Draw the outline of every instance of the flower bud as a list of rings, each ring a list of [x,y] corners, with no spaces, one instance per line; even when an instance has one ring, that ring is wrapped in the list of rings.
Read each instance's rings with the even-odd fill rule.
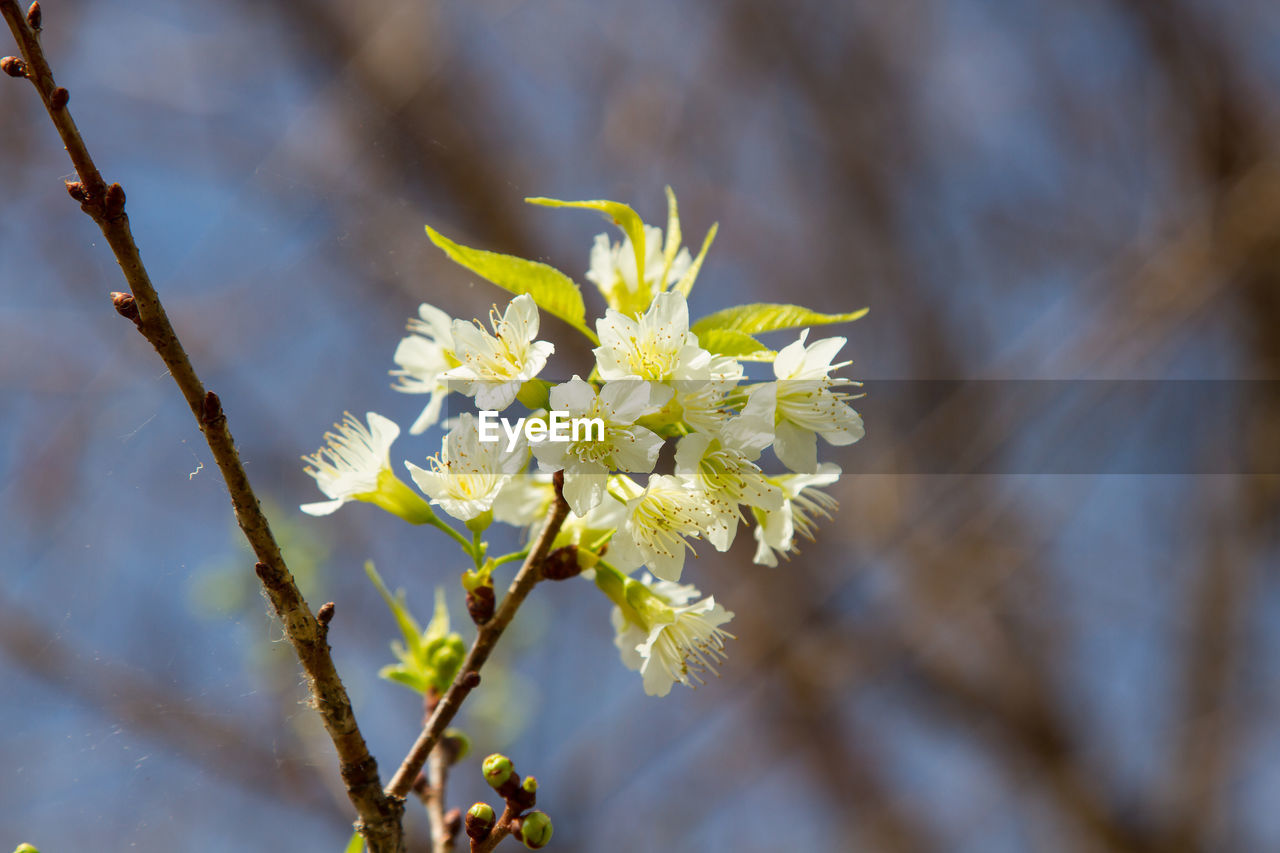
[[[431,654],[431,664],[439,673],[454,673],[461,662],[461,655],[456,647],[446,640]]]
[[[444,816],[444,827],[446,837],[451,840],[455,838],[461,829],[463,824],[463,820],[461,812],[459,808],[452,808]]]
[[[540,849],[548,844],[553,834],[553,827],[550,819],[544,812],[534,811],[522,817],[519,833],[520,839],[528,849]]]
[[[578,545],[570,544],[553,551],[546,557],[541,566],[541,573],[544,578],[550,580],[564,580],[578,575],[581,570],[577,555]]]
[[[104,202],[104,215],[109,220],[115,220],[123,216],[126,200],[126,195],[120,183],[113,183],[107,187]]]
[[[111,292],[110,296],[114,308],[121,316],[132,321],[136,326],[140,321],[140,313],[135,299],[131,294],[123,292]],[[77,183],[76,186],[82,186]]]
[[[21,78],[26,76],[27,72],[27,65],[22,59],[12,56],[7,56],[0,60],[0,70],[9,76],[16,78]]]
[[[490,585],[478,587],[466,593],[466,604],[469,614],[476,625],[482,625],[488,622],[494,615],[496,603],[496,595],[493,587]]]
[[[450,764],[456,763],[466,757],[471,749],[471,743],[469,738],[462,730],[454,728],[447,728],[444,733],[442,741],[446,749]]]
[[[316,617],[318,623],[323,627],[327,627],[332,620],[335,613],[336,607],[334,602],[330,601],[321,606],[317,612]]]
[[[492,829],[496,820],[493,808],[486,803],[476,802],[468,811],[465,817],[465,832],[471,839],[482,840],[488,836]]]
[[[483,761],[482,770],[484,777],[489,784],[496,789],[505,784],[511,777],[514,772],[513,764],[509,758],[500,754],[492,754]]]
[[[521,781],[518,787],[510,795],[510,799],[523,810],[531,808],[536,804],[536,793],[538,785],[536,778],[532,776],[528,776]],[[507,793],[504,789],[503,794]]]

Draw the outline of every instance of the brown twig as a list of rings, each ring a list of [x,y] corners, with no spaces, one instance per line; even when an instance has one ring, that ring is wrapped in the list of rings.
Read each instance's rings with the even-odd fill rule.
[[[431,714],[420,734],[386,789],[386,794],[393,798],[404,798],[432,750],[470,692],[480,681],[479,673],[495,645],[530,591],[541,578],[541,566],[570,509],[563,496],[563,471],[554,475],[555,497],[537,541],[529,553],[492,618],[479,626],[477,635],[456,677]]]
[[[134,323],[159,354],[183,394],[206,439],[229,490],[237,522],[258,558],[257,573],[305,672],[317,708],[337,752],[348,795],[359,815],[358,825],[372,853],[399,853],[403,850],[402,799],[383,794],[376,764],[357,726],[350,700],[333,664],[326,638],[327,628],[317,621],[287,568],[238,455],[217,395],[205,390],[169,320],[142,261],[125,212],[125,193],[118,183],[107,185],[91,156],[67,107],[68,91],[57,86],[38,39],[39,6],[25,16],[13,0],[0,0],[0,9],[22,53],[23,65],[6,63],[34,84],[81,180],[68,183],[68,191],[100,228],[121,268],[133,294],[112,294],[117,311]]]
[[[448,741],[436,745],[429,755],[426,778],[420,777],[414,787],[426,809],[430,825],[432,849],[433,853],[454,853],[457,827],[450,827],[446,812],[446,790],[450,760],[447,747]]]
[[[503,812],[488,835],[482,840],[471,839],[471,853],[490,853],[505,838],[513,832],[514,822],[520,811],[519,807],[508,801]]]

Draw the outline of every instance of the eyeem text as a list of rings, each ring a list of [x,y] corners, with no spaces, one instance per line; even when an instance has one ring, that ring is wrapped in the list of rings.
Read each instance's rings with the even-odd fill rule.
[[[604,441],[604,421],[600,418],[570,417],[568,412],[551,410],[546,419],[518,418],[514,424],[495,410],[479,410],[478,415],[478,437],[481,442],[490,443],[500,441],[500,433],[507,437],[507,452],[514,450],[521,434],[532,444],[548,441],[561,443],[585,441]]]

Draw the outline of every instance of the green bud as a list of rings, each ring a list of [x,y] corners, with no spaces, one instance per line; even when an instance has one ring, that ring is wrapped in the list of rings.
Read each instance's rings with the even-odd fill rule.
[[[468,837],[478,840],[482,840],[488,836],[492,829],[496,819],[494,809],[486,803],[476,802],[468,811],[464,820],[465,831]]]
[[[444,731],[444,740],[451,752],[450,763],[455,763],[463,759],[470,753],[471,747],[470,739],[461,729],[449,728]]]
[[[553,828],[550,818],[542,811],[533,811],[523,817],[520,832],[522,841],[527,848],[537,850],[547,845],[553,835]]]
[[[38,849],[32,845],[27,843],[22,843],[15,849],[14,853],[39,853]]]
[[[482,771],[485,779],[495,789],[501,787],[510,778],[514,771],[513,765],[510,759],[500,754],[492,754],[485,759],[482,766]]]
[[[461,580],[462,585],[467,592],[472,592],[481,587],[492,587],[492,579],[491,574],[493,567],[493,560],[487,560],[479,570],[467,570],[462,573]]]
[[[538,786],[536,778],[532,776],[526,776],[522,782],[521,787],[525,792],[531,794],[536,793]]]
[[[442,674],[454,671],[461,662],[462,656],[459,649],[446,641],[433,651],[431,658],[431,665]]]

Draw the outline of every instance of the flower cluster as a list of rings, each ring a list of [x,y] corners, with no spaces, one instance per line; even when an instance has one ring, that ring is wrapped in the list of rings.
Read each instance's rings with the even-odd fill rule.
[[[696,257],[682,247],[676,200],[668,189],[669,213],[665,234],[617,202],[529,199],[544,206],[586,208],[602,212],[622,229],[621,239],[596,236],[586,276],[606,302],[604,313],[589,326],[581,290],[568,276],[544,264],[462,246],[427,228],[430,239],[458,264],[517,295],[500,311],[495,306],[487,328],[423,304],[394,352],[396,391],[428,396],[409,432],[417,435],[440,422],[446,396],[470,398],[477,410],[504,412],[518,403],[541,428],[555,411],[601,425],[572,440],[533,440],[535,429],[497,442],[486,440],[470,412],[448,420],[440,452],[421,465],[405,462],[416,493],[393,473],[388,450],[400,431],[387,419],[370,412],[367,427],[349,415],[308,463],[328,501],[302,507],[313,514],[329,513],[349,500],[372,502],[414,523],[430,523],[452,535],[476,563],[469,590],[502,561],[488,558],[483,533],[494,520],[528,530],[530,541],[554,496],[550,473],[563,470],[563,494],[571,510],[553,547],[572,545],[582,571],[609,600],[623,664],[642,673],[645,692],[665,696],[676,681],[689,685],[724,659],[725,625],[734,614],[680,579],[697,539],[725,552],[744,523],[754,528],[755,562],[772,566],[797,550],[797,537],[813,538],[817,516],[829,517],[836,501],[820,490],[839,479],[840,467],[818,461],[818,441],[845,446],[863,437],[862,419],[850,405],[852,381],[836,375],[845,337],[810,338],[811,327],[854,320],[866,313],[823,314],[790,304],[760,303],[732,307],[691,322],[687,300],[715,234],[713,226]],[[540,338],[542,311],[560,319],[592,342],[594,364],[566,380],[550,379],[546,369],[555,347]],[[798,329],[798,337],[775,353],[755,336]],[[659,454],[667,443],[675,445],[671,469],[659,471]],[[436,514],[436,509],[467,525],[469,538]],[[763,455],[769,449],[785,472],[769,473]]]

